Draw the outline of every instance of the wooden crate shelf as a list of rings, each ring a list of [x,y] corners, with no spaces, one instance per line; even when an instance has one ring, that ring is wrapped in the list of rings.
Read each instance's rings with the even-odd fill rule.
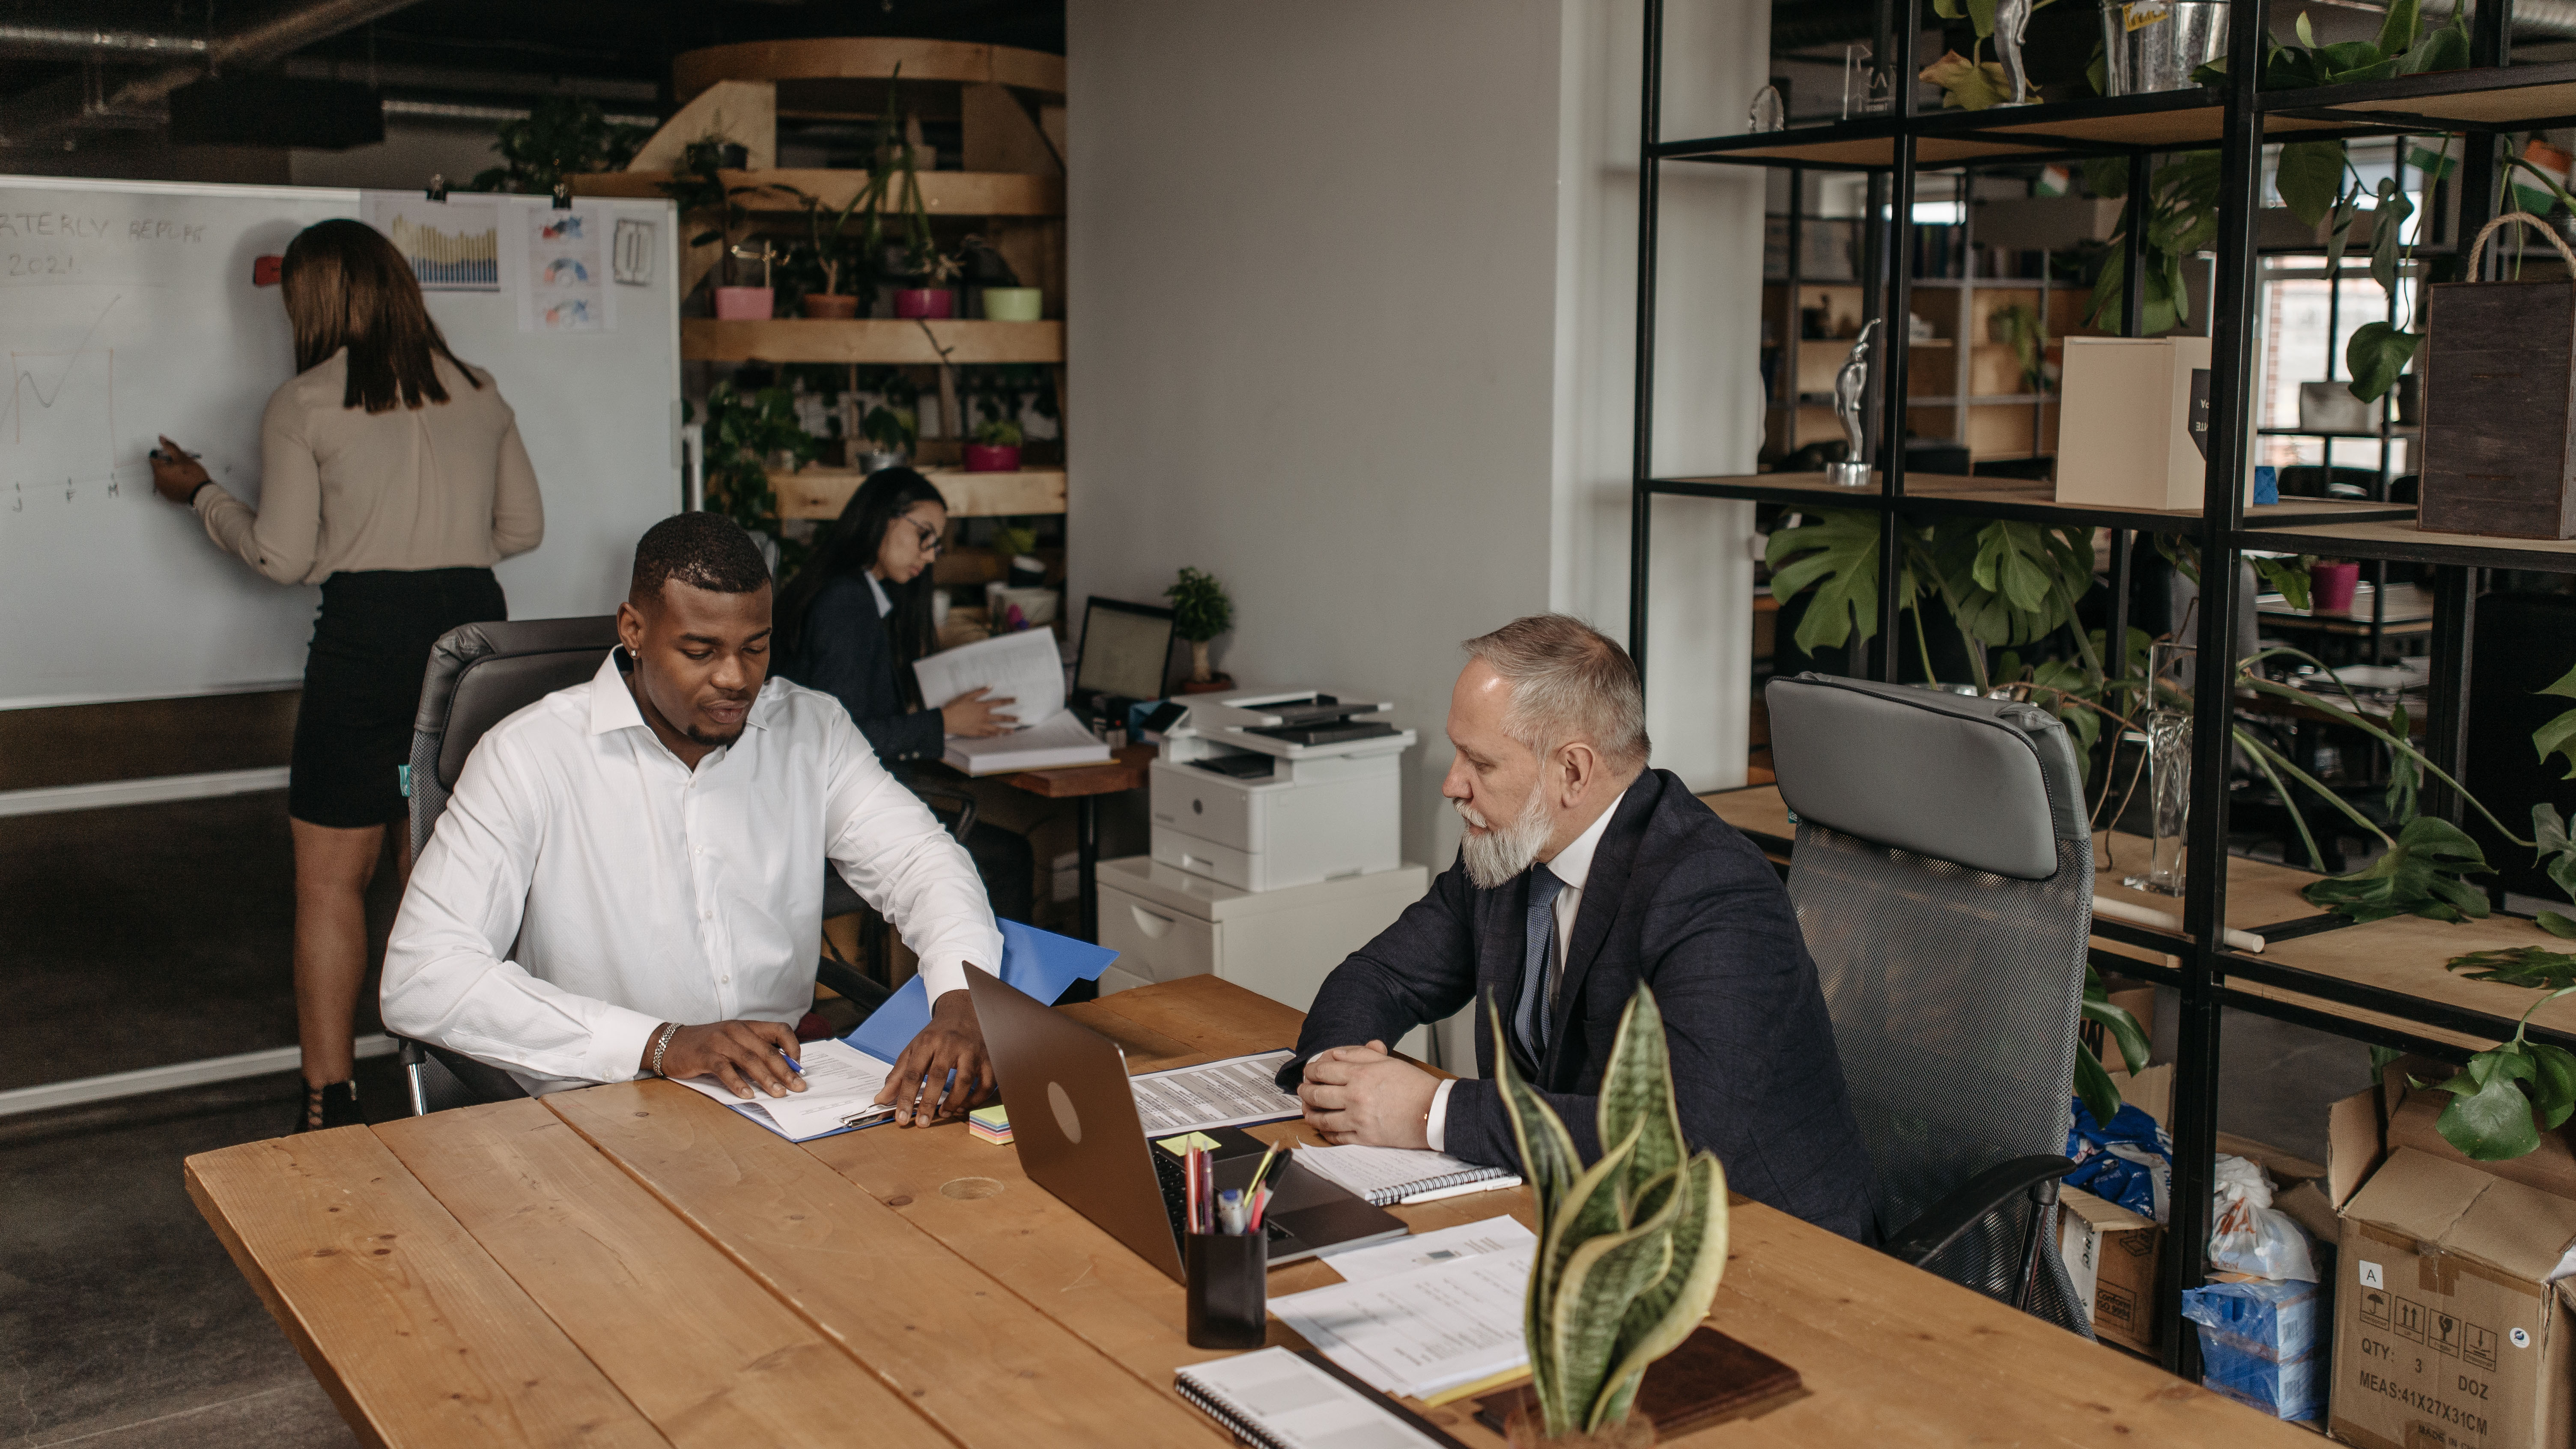
[[[940,490],[952,517],[975,517],[1059,514],[1066,512],[1067,474],[1063,469],[1035,469],[1005,472],[924,469],[924,476]],[[768,479],[777,496],[780,519],[836,519],[866,475],[855,470],[813,467],[794,472],[772,471]]]
[[[1064,327],[1062,321],[1008,322],[973,320],[856,319],[839,321],[798,319],[742,320],[685,318],[681,321],[683,358],[695,361],[895,365],[1057,363],[1064,361]]]
[[[1063,176],[993,172],[929,171],[918,174],[925,208],[933,216],[1000,217],[1060,217],[1065,211],[1065,182]],[[847,205],[868,180],[865,171],[781,168],[717,173],[727,187],[771,185],[789,187],[812,194],[832,209]],[[591,173],[568,178],[574,193],[589,196],[658,198],[674,174],[665,170]],[[802,207],[790,197],[775,194],[740,198],[755,216],[799,213]],[[878,210],[887,215],[901,214],[899,188],[892,187]]]

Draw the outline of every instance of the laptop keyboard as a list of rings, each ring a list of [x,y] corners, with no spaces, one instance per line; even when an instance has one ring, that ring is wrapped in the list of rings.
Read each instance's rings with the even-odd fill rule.
[[[1149,1151],[1170,1223],[1176,1236],[1187,1234],[1187,1175],[1182,1160],[1156,1146]],[[1272,1219],[1263,1224],[1265,1236],[1274,1244],[1290,1237],[1287,1228]]]

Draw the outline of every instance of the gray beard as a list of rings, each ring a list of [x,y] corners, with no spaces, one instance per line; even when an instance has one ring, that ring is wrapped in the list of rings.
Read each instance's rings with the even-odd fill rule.
[[[1517,818],[1507,826],[1495,827],[1462,801],[1452,801],[1463,820],[1482,831],[1462,836],[1462,861],[1472,885],[1485,890],[1499,889],[1528,869],[1548,840],[1551,822],[1540,789],[1534,784]]]

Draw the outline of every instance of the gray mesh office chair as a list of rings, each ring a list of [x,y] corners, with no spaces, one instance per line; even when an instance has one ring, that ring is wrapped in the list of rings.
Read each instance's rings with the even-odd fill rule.
[[[2061,723],[2036,706],[1807,674],[1767,685],[1777,784],[1799,825],[1787,886],[1822,983],[1854,1107],[1875,1169],[1877,1216],[1891,1254],[2091,1337],[2056,1249],[2058,1178],[2063,1177],[2095,868],[2075,760]]]
[[[479,623],[452,629],[432,649],[415,722],[409,780],[411,841],[415,859],[425,847],[476,742],[496,723],[544,695],[586,681],[599,669],[602,656],[618,643],[613,616]],[[400,1060],[415,1114],[525,1095],[508,1074],[430,1044],[398,1037]],[[818,980],[866,1013],[882,1003],[891,992],[846,963],[828,957],[818,962]],[[827,864],[825,916],[858,909],[858,899]],[[972,826],[972,801],[942,817],[960,837]]]

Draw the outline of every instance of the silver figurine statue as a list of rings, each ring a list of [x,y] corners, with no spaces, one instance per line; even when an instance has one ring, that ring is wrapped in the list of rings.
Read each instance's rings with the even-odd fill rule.
[[[1993,38],[1998,56],[2006,70],[2011,83],[2010,105],[2029,104],[2029,87],[2022,53],[2027,26],[2034,6],[2034,0],[1997,0],[1994,13]]]
[[[1870,348],[1881,321],[1873,318],[1860,332],[1835,381],[1834,408],[1850,449],[1846,461],[1827,463],[1827,482],[1836,487],[1867,488],[1871,481],[1871,470],[1867,458],[1863,417],[1870,370]]]

